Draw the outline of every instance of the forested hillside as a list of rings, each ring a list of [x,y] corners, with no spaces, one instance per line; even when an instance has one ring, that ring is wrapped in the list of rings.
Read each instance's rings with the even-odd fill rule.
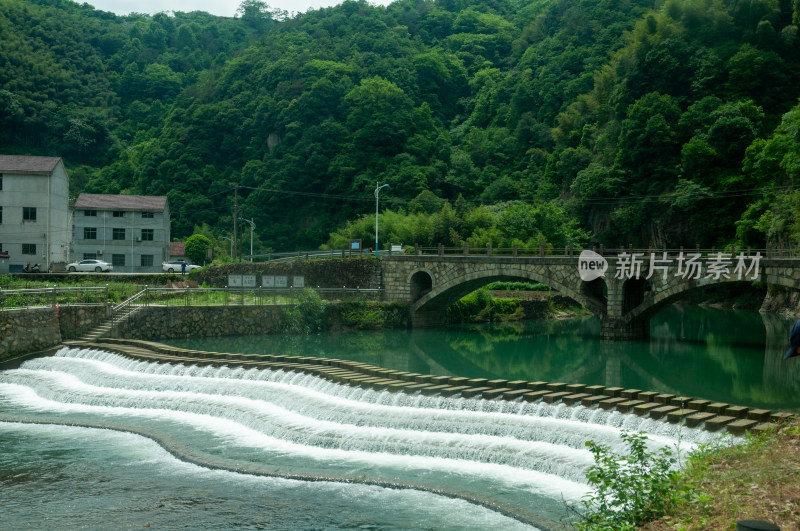
[[[381,195],[383,241],[472,246],[592,244],[658,246],[763,245],[800,240],[800,194],[793,186],[800,170],[800,0],[671,0],[653,3],[640,0],[398,0],[386,8],[353,1],[289,18],[257,0],[244,0],[238,18],[226,19],[199,12],[119,17],[65,0],[0,0],[0,153],[63,155],[70,171],[72,192],[168,195],[173,213],[173,236],[185,237],[200,229],[212,237],[231,236],[235,185],[240,216],[255,220],[258,250],[338,246],[348,237],[372,238],[375,182],[391,185]]]

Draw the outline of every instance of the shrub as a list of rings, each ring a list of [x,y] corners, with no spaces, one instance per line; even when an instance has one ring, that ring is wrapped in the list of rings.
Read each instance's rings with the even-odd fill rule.
[[[503,299],[495,298],[485,287],[466,296],[452,304],[446,311],[447,319],[452,322],[485,321],[493,322],[499,320],[506,320],[512,318],[519,318],[522,311],[519,299]]]
[[[305,288],[297,295],[297,303],[290,309],[286,313],[286,319],[285,328],[289,333],[302,334],[319,333],[326,325],[325,317],[327,302],[322,300],[320,296],[315,290],[309,288]]]
[[[342,312],[341,316],[343,324],[354,329],[367,330],[377,330],[385,328],[385,320],[382,309],[377,306],[364,305],[360,308]]]
[[[585,497],[582,501],[587,510],[582,521],[576,523],[577,529],[595,531],[619,531],[635,529],[639,525],[661,516],[674,501],[677,460],[669,448],[663,447],[653,453],[646,449],[646,434],[625,432],[620,436],[629,448],[625,455],[614,454],[609,447],[592,441],[585,443],[594,456],[595,462],[587,471],[587,479],[596,492]]]

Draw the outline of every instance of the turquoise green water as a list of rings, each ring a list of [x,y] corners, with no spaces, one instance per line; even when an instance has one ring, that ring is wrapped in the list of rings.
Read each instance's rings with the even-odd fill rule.
[[[478,530],[493,527],[508,529],[527,529],[523,524],[466,502],[416,491],[322,482],[295,481],[279,478],[263,478],[206,468],[179,462],[149,439],[119,432],[71,427],[0,423],[0,487],[4,493],[2,524],[3,529],[279,529],[315,530],[334,529],[426,529],[431,531],[456,528]]]
[[[669,447],[687,451],[714,438],[714,434],[653,419],[593,408],[474,398],[423,396],[343,386],[305,374],[284,371],[139,362],[103,351],[63,348],[56,355],[28,360],[17,369],[0,371],[0,490],[3,496],[2,529],[108,528],[330,530],[335,529],[540,529],[561,530],[590,489],[584,474],[593,460],[584,443],[590,439],[623,452],[622,431],[646,432],[650,448]],[[187,341],[183,345],[221,351],[303,354],[353,359],[414,372],[498,378],[581,382],[644,388],[770,408],[797,409],[798,362],[781,362],[789,321],[762,317],[757,314],[674,307],[654,320],[651,340],[629,343],[599,341],[599,324],[593,319],[427,330],[345,334],[298,338],[273,337]]]
[[[309,337],[274,336],[176,340],[167,342],[183,347],[225,352],[302,355],[356,360],[394,369],[421,373],[492,378],[555,381],[642,389],[749,406],[781,410],[800,411],[800,358],[781,361],[787,349],[788,331],[794,319],[752,312],[676,305],[667,308],[651,320],[651,339],[643,341],[601,341],[599,320],[592,317],[566,320],[452,327],[443,329],[405,330],[327,334]]]

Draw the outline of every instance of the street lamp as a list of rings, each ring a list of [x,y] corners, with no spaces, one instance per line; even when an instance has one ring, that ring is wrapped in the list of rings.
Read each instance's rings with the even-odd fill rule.
[[[249,223],[251,227],[250,249],[250,262],[254,261],[253,260],[253,233],[255,226],[253,219],[248,220],[248,219],[243,218],[239,217],[238,219]]]
[[[230,257],[233,258],[233,239],[226,237],[223,236],[222,239],[230,241]]]
[[[379,192],[384,188],[388,188],[389,184],[380,185],[376,181],[376,188],[374,191],[374,195],[376,200],[375,223],[375,257],[378,258],[378,204]]]

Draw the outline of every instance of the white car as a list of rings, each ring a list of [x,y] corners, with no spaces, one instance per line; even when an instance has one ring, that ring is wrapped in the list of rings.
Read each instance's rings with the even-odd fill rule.
[[[200,268],[201,266],[186,263],[182,261],[175,260],[173,261],[167,261],[162,263],[162,272],[169,273],[178,273],[182,272],[182,267],[185,263],[185,269],[186,273],[190,272],[191,270]]]
[[[112,264],[96,259],[87,259],[85,260],[77,261],[68,265],[67,270],[70,272],[109,272],[113,270]]]

